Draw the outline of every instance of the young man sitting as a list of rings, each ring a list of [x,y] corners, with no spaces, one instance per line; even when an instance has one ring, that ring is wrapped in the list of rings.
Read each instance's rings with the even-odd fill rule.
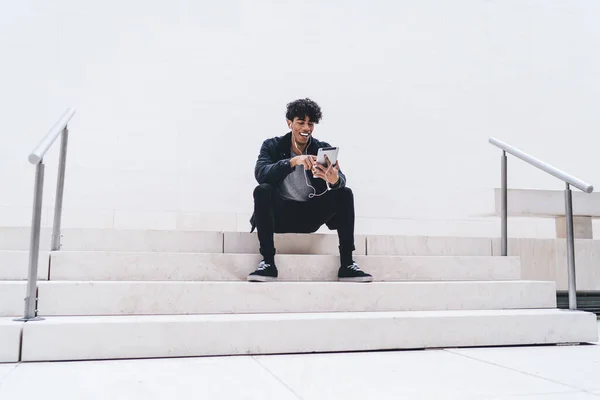
[[[259,184],[254,191],[254,214],[251,219],[252,229],[257,228],[261,254],[263,259],[256,270],[248,276],[248,281],[255,282],[273,281],[277,279],[278,273],[275,263],[274,233],[314,233],[325,223],[331,229],[338,229],[339,245],[341,266],[338,272],[339,281],[360,282],[371,282],[374,278],[369,274],[363,272],[353,259],[355,214],[353,193],[346,185],[346,178],[340,170],[338,161],[334,166],[327,158],[327,167],[316,162],[318,149],[331,146],[312,137],[314,127],[322,118],[321,108],[310,99],[299,99],[287,105],[286,120],[291,131],[284,136],[268,139],[263,142],[255,168],[255,176]]]

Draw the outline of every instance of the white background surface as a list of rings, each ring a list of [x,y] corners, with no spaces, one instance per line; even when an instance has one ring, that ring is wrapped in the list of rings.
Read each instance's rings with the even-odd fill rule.
[[[285,103],[307,95],[321,104],[325,116],[314,135],[341,147],[340,162],[355,193],[359,233],[381,233],[498,236],[498,220],[469,217],[493,209],[493,187],[499,186],[499,151],[487,144],[488,136],[496,136],[599,186],[598,144],[600,79],[600,3],[594,0],[418,1],[245,1],[210,2],[141,0],[93,2],[29,0],[3,3],[0,15],[0,121],[0,226],[29,225],[34,167],[26,163],[28,153],[68,106],[78,110],[71,126],[64,222],[67,227],[247,230],[252,206],[253,168],[262,139],[285,133]],[[563,189],[562,183],[516,160],[510,160],[509,186],[521,188]],[[553,220],[513,221],[510,233],[516,236],[554,236]],[[48,155],[45,225],[51,220],[58,145]]]

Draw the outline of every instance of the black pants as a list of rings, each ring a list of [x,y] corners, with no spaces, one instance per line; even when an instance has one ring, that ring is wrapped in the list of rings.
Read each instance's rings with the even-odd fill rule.
[[[274,240],[274,233],[312,233],[318,230],[325,222],[331,228],[337,229],[339,238],[341,261],[343,265],[352,264],[352,253],[355,249],[354,244],[354,235],[355,215],[353,194],[350,188],[344,188],[330,191],[321,196],[302,202],[283,200],[276,188],[269,184],[261,184],[254,189],[254,199],[255,221],[258,233],[261,253],[267,262],[272,262],[275,253]]]

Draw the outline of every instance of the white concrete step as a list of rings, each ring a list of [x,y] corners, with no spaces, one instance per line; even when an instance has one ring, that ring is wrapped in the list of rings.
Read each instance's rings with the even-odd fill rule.
[[[266,284],[242,282],[75,282],[40,282],[38,307],[40,316],[63,315],[127,315],[182,314],[257,313],[340,312],[369,311],[455,310],[538,308],[556,308],[555,282],[526,281],[468,282],[394,282],[363,284],[331,282],[302,283],[298,282],[278,282]]]
[[[214,253],[258,254],[259,247],[256,233],[238,232],[218,232],[154,230],[92,229],[67,229],[62,230],[62,250],[73,251],[102,251]],[[357,235],[355,239],[356,255],[446,256],[492,256],[491,238],[404,236],[377,235],[371,236]],[[317,254],[338,255],[338,238],[335,232],[329,234],[275,234],[275,244],[278,254]],[[29,250],[29,228],[0,228],[0,250]],[[51,234],[50,229],[43,229],[41,236],[41,250],[48,250]]]
[[[61,251],[51,253],[51,265],[50,280],[208,280],[212,281],[235,280],[246,280],[248,274],[254,270],[262,258],[258,255],[238,254],[151,253],[97,252],[75,252]],[[356,256],[355,259],[364,270],[374,275],[377,281],[448,280],[510,280],[521,279],[519,258],[513,257],[404,257],[382,256]],[[318,255],[277,255],[276,261],[281,281],[336,281],[340,261],[338,256]]]
[[[597,340],[596,316],[590,313],[553,310],[504,310],[500,311],[458,311],[283,314],[105,317],[51,317],[43,321],[24,324],[22,361],[86,360],[99,359],[148,358],[220,355],[292,353],[401,349],[545,344],[591,342]]]
[[[256,233],[251,234],[246,232],[208,232],[198,231],[152,230],[98,229],[82,229],[68,228],[62,230],[61,250],[84,251],[175,252],[212,253],[239,253],[258,254],[258,241]],[[279,254],[338,254],[338,238],[336,234],[275,234],[275,245]],[[0,228],[0,250],[29,250],[29,228],[16,228]],[[366,240],[365,236],[356,235],[355,240],[356,254],[366,254]],[[45,250],[49,249],[51,234],[51,230],[43,229],[41,235],[41,249]]]
[[[0,281],[0,317],[11,316],[22,316],[24,311],[27,283],[26,281]]]
[[[62,230],[61,250],[123,251],[139,251],[158,252],[163,251],[180,252],[190,252],[223,253],[223,232],[217,232],[158,230],[93,229],[85,229],[67,228]],[[17,227],[0,228],[0,250],[28,250],[30,229]],[[41,250],[48,250],[50,245],[51,230],[46,228],[41,231]]]
[[[20,354],[21,335],[21,331],[24,324],[23,322],[17,322],[13,321],[13,318],[0,318],[0,363],[9,362],[18,362]]]
[[[565,215],[564,191],[558,190],[516,189],[508,189],[507,194],[508,199],[507,206],[509,215],[526,216],[539,216],[552,217]],[[575,189],[572,194],[573,212],[574,216],[581,216],[600,217],[600,193],[585,193]],[[494,193],[495,197],[495,212],[497,216],[501,213],[501,189],[495,189]]]
[[[492,238],[448,237],[422,236],[403,236],[381,235],[375,235],[373,236],[367,236],[367,255],[374,255],[422,256],[492,256]]]
[[[30,242],[30,228],[20,227],[0,227],[0,250],[24,251],[29,250]],[[47,228],[42,228],[40,236],[40,249],[46,251],[50,249],[51,230]]]
[[[26,280],[28,276],[29,258],[29,251],[12,251],[0,250],[0,281],[5,280]],[[49,260],[49,254],[46,250],[39,253],[38,272],[38,279],[43,280],[48,280]]]
[[[368,236],[357,235],[355,239],[356,255],[389,255],[412,256],[492,256],[491,238],[445,237],[372,235]],[[337,234],[283,234],[275,236],[275,244],[278,254],[322,254],[339,255]],[[241,232],[224,232],[224,253],[255,254],[259,253],[257,234],[253,234]]]

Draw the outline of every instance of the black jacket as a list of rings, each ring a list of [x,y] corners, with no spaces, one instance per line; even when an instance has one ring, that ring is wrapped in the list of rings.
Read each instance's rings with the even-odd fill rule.
[[[255,178],[259,184],[267,183],[272,185],[278,187],[283,181],[293,170],[290,164],[291,154],[291,131],[284,136],[268,139],[263,142],[255,168]],[[316,156],[319,148],[327,147],[331,147],[331,145],[311,137],[311,140],[307,149],[307,154]],[[311,170],[307,171],[312,186],[316,189],[317,193],[321,193],[327,189],[325,181],[319,178],[314,178]],[[346,184],[346,178],[340,169],[338,183],[330,188],[333,190],[343,188]]]
[[[290,166],[292,139],[292,135],[289,131],[286,135],[265,140],[262,145],[260,151],[255,167],[255,178],[259,184],[268,183],[278,188],[285,178],[295,170]],[[332,146],[326,142],[322,142],[312,137],[307,149],[306,154],[312,155],[316,156],[319,148],[328,147]],[[311,184],[315,188],[317,195],[327,190],[327,186],[324,180],[313,177],[311,170],[307,171]],[[346,187],[346,177],[340,169],[339,174],[339,182],[330,187],[332,191]],[[255,227],[255,218],[253,213],[250,222],[252,226],[251,232]],[[329,229],[334,229],[333,225],[328,222]]]

